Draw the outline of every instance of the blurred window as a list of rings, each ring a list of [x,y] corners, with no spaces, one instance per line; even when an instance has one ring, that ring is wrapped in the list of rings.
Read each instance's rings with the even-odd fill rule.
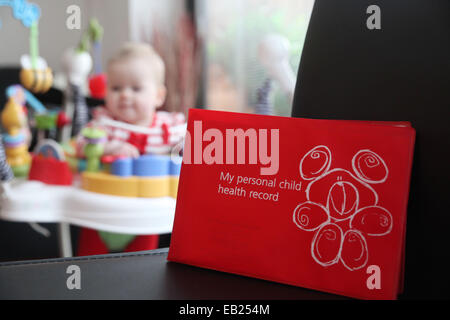
[[[206,106],[211,109],[241,112],[254,112],[263,113],[269,109],[275,115],[289,116],[291,112],[292,86],[295,82],[300,59],[314,0],[231,0],[227,1],[211,0],[202,2],[205,18],[206,68],[207,75],[206,92]],[[286,63],[276,58],[286,48]],[[262,55],[269,61],[274,61],[265,65]]]

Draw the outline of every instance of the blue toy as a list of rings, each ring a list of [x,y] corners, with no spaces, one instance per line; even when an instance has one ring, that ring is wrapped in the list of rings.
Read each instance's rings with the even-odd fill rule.
[[[30,28],[33,24],[38,22],[41,14],[40,8],[36,5],[32,3],[29,3],[25,0],[0,0],[0,6],[8,6],[12,8],[14,18],[21,21],[25,27]],[[0,25],[1,27],[1,20]]]

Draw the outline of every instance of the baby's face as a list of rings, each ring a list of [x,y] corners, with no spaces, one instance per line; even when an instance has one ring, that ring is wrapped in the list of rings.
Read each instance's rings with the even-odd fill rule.
[[[132,124],[144,126],[150,125],[153,119],[155,108],[161,106],[165,98],[165,88],[155,83],[152,73],[152,67],[146,61],[141,58],[135,58],[118,61],[109,66],[107,75],[108,87],[106,98],[106,107],[113,115],[117,120]]]

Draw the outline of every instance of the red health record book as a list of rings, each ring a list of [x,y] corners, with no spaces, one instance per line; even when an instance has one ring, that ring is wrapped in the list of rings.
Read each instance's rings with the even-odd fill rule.
[[[408,122],[386,122],[318,120],[256,115],[191,109],[189,118],[179,185],[176,212],[168,260],[200,267],[247,276],[363,299],[395,299],[402,289],[406,214],[415,135],[414,130]]]

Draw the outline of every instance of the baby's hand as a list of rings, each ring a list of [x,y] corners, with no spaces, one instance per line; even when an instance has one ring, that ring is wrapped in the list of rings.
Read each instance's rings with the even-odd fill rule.
[[[115,141],[111,143],[110,143],[106,146],[105,147],[105,155],[109,155],[122,156],[127,157],[136,158],[140,156],[138,149],[134,146],[126,142],[119,142]]]

